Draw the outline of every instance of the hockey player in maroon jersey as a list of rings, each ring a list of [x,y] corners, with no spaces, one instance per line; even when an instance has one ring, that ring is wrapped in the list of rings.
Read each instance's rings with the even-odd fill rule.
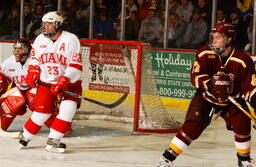
[[[220,115],[226,121],[227,129],[233,131],[235,141],[235,145],[238,161],[238,167],[254,167],[254,161],[250,158],[251,144],[251,120],[232,103],[228,99],[229,96],[233,97],[238,102],[247,110],[247,106],[244,99],[250,101],[251,105],[255,107],[256,100],[253,100],[253,88],[256,82],[251,79],[255,77],[255,69],[252,59],[247,55],[234,47],[233,43],[235,38],[235,30],[233,26],[227,23],[220,23],[215,26],[210,34],[211,37],[210,44],[200,49],[196,55],[195,61],[191,71],[191,82],[197,89],[188,109],[184,123],[163,154],[157,166],[158,167],[169,167],[173,166],[173,162],[192,142],[198,138],[210,123],[214,112]]]

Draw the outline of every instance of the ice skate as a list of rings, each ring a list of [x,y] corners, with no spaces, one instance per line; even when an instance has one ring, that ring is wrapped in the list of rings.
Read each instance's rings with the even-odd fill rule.
[[[45,149],[46,151],[56,153],[64,153],[66,150],[66,146],[65,144],[60,142],[60,140],[51,138],[50,137],[47,141],[47,145]]]
[[[254,167],[255,165],[254,166],[255,162],[253,159],[251,159],[249,160],[244,161],[238,160],[238,167]]]
[[[21,133],[20,138],[19,142],[20,146],[19,148],[22,149],[26,148],[28,143],[29,143],[30,140],[25,139],[23,135]]]
[[[169,167],[173,166],[173,165],[172,161],[171,161],[167,159],[163,156],[160,158],[160,160],[157,165],[156,167]]]

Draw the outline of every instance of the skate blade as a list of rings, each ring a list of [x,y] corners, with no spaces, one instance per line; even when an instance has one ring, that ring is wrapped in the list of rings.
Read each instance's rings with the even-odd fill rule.
[[[21,144],[19,144],[19,149],[26,149],[27,147]]]
[[[67,150],[64,148],[56,148],[50,145],[47,145],[45,149],[46,151],[54,153],[63,153]]]

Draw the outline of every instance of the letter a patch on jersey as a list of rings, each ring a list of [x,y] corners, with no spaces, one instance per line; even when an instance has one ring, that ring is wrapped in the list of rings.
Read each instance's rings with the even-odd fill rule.
[[[60,50],[66,51],[65,50],[65,43],[62,43],[59,49]]]

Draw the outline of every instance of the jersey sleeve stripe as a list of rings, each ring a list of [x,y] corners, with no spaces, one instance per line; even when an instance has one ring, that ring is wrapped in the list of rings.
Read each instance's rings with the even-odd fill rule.
[[[231,57],[230,60],[233,61],[234,61],[241,64],[245,69],[246,67],[246,65],[244,61],[240,59],[233,57]]]
[[[254,88],[249,94],[249,101],[250,101],[252,97],[252,95],[253,97],[256,92],[256,88]]]
[[[69,64],[69,67],[72,67],[77,69],[81,71],[82,71],[82,65],[74,64]]]
[[[212,54],[216,55],[216,53],[212,51],[205,51],[201,52],[198,56],[200,58],[204,56],[204,55],[208,55],[210,54],[214,55]]]
[[[208,76],[207,74],[201,74],[203,75],[199,75],[195,76],[195,81],[194,79],[195,85],[196,86],[194,87],[199,88],[199,84],[200,84],[199,80],[204,77],[209,77]],[[209,78],[207,78],[207,79],[208,79]]]

